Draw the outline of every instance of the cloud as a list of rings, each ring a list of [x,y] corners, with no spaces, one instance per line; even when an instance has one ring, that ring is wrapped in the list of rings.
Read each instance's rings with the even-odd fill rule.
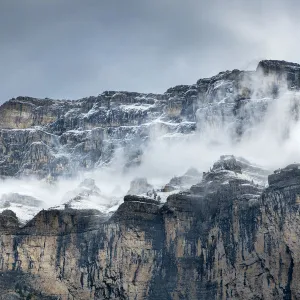
[[[145,1],[129,0],[125,2],[88,0],[84,2],[75,0],[55,1],[30,1],[5,1],[0,4],[1,69],[0,78],[2,85],[0,102],[19,95],[74,99],[100,93],[104,90],[126,90],[150,92],[163,92],[168,88],[177,84],[192,84],[201,77],[207,77],[226,69],[247,68],[253,60],[264,58],[274,58],[298,61],[298,40],[295,34],[300,25],[297,16],[300,4],[293,1],[232,1],[195,1],[163,0]]]

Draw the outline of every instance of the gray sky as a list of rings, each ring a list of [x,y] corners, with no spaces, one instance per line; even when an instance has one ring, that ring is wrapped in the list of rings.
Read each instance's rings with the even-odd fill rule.
[[[42,97],[75,99],[86,96],[98,94],[105,90],[124,90],[146,92],[164,92],[167,88],[179,84],[192,84],[202,77],[208,77],[227,69],[254,69],[259,59],[282,59],[300,63],[300,4],[298,0],[120,0],[0,0],[0,103],[18,95]]]

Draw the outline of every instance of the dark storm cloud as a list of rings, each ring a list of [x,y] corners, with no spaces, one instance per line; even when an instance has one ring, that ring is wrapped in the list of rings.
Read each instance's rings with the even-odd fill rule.
[[[300,61],[298,53],[299,5],[297,1],[221,0],[153,0],[149,1],[135,0],[8,0],[0,0],[0,58],[1,102],[18,95],[29,95],[41,97],[68,98],[77,98],[100,93],[104,90],[123,90],[163,92],[169,87],[178,84],[193,84],[198,78],[209,76],[226,69],[254,67],[260,58],[273,58]]]

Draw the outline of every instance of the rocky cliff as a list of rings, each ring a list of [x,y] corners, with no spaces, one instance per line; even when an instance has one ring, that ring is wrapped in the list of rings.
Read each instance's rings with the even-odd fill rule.
[[[193,85],[183,85],[170,88],[163,94],[147,94],[107,91],[95,97],[89,97],[73,101],[69,100],[38,99],[29,97],[18,97],[5,102],[0,108],[0,176],[5,177],[28,175],[34,174],[42,178],[49,177],[70,176],[81,170],[89,170],[110,162],[117,150],[123,148],[126,158],[124,168],[138,164],[143,160],[143,152],[153,131],[163,136],[186,135],[197,130],[202,131],[208,126],[214,125],[227,128],[233,140],[238,139],[246,131],[260,123],[269,105],[282,89],[300,90],[300,65],[281,61],[261,61],[254,72],[237,70],[222,72],[213,77],[199,80]],[[299,104],[299,99],[295,98],[293,107]],[[290,117],[297,117],[298,110]]]
[[[95,209],[75,209],[78,201],[86,201],[91,197],[102,197],[101,191],[92,179],[81,183],[65,206],[42,210],[26,224],[11,210],[21,204],[41,210],[45,204],[35,198],[14,193],[2,195],[0,219],[0,299],[166,299],[203,299],[207,300],[226,299],[300,299],[299,272],[300,250],[300,166],[295,163],[268,175],[268,185],[264,181],[267,172],[241,158],[224,155],[208,170],[202,174],[192,168],[181,177],[175,176],[160,190],[155,189],[145,178],[136,178],[127,192],[140,195],[126,195],[121,205],[113,212],[108,213]],[[117,149],[123,149],[125,154],[124,170],[140,164],[143,159],[143,151],[151,139],[152,130],[158,130],[161,136],[180,137],[204,130],[210,124],[227,128],[234,143],[263,120],[268,106],[283,92],[299,91],[300,65],[279,61],[262,61],[253,73],[236,70],[223,72],[211,78],[199,80],[195,85],[173,87],[161,95],[120,92],[105,92],[98,96],[72,101],[19,97],[8,101],[0,107],[0,174],[2,178],[21,177],[34,174],[41,179],[73,176],[77,172],[101,167],[111,162]],[[298,98],[294,97],[290,117],[298,119]],[[166,202],[160,200],[162,193],[169,193]]]
[[[108,219],[98,211],[65,209],[42,211],[21,229],[18,225],[17,220],[13,213],[3,212],[1,216],[0,281],[2,299],[207,299],[300,299],[299,288],[299,236],[300,221],[299,214],[300,178],[298,165],[290,166],[269,176],[269,187],[265,189],[243,178],[243,173],[233,156],[228,164],[228,159],[215,165],[204,177],[201,183],[195,185],[185,192],[170,196],[165,204],[161,205],[156,201],[136,196],[126,196],[123,203],[112,217]]]

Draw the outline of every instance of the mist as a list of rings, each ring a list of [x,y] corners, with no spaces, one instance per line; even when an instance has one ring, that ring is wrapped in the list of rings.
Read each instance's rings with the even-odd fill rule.
[[[93,178],[101,191],[101,197],[93,198],[94,203],[108,207],[115,205],[120,202],[129,189],[131,180],[138,177],[144,177],[156,188],[160,188],[169,182],[172,177],[183,175],[191,166],[201,172],[206,172],[221,155],[231,154],[242,157],[263,168],[272,171],[288,164],[300,161],[300,93],[287,90],[286,83],[282,83],[279,88],[278,97],[275,99],[264,97],[260,99],[258,90],[261,90],[261,82],[245,82],[255,87],[251,100],[244,105],[243,110],[247,118],[244,125],[244,131],[242,135],[237,134],[238,123],[233,113],[226,115],[225,119],[216,113],[209,122],[203,122],[203,114],[198,114],[197,125],[197,130],[190,134],[166,134],[166,132],[155,127],[150,134],[150,141],[144,148],[140,166],[131,168],[125,173],[126,156],[121,148],[117,152],[109,165],[103,166],[87,172],[80,172],[72,178],[60,178],[56,183],[29,177],[18,179],[7,179],[1,182],[0,195],[16,192],[37,198],[45,203],[45,208],[61,205],[66,193],[76,189],[85,178]],[[263,88],[269,88],[270,82],[265,79]],[[252,109],[253,103],[260,103],[257,107],[262,109]],[[213,103],[207,105],[222,105],[222,103]],[[255,86],[259,87],[256,92]]]

